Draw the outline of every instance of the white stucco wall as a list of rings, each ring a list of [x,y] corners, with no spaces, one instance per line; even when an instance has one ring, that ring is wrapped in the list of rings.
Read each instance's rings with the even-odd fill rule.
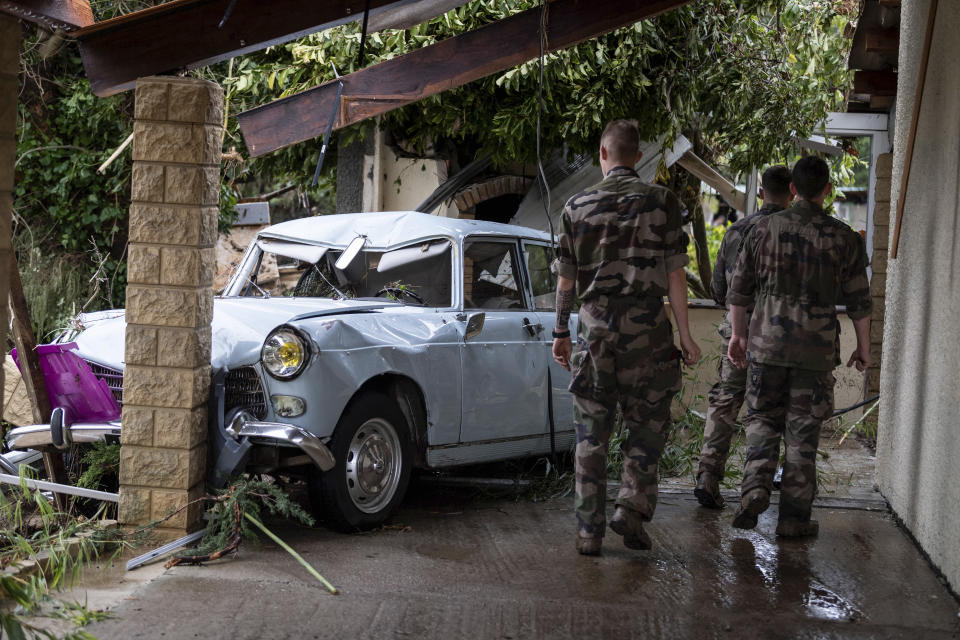
[[[898,258],[888,265],[877,462],[878,483],[884,496],[955,590],[960,590],[960,215],[960,75],[955,70],[960,51],[960,2],[940,1],[913,159]],[[905,0],[901,6],[901,28],[892,205],[897,202],[930,0]],[[891,236],[895,225],[891,214]]]

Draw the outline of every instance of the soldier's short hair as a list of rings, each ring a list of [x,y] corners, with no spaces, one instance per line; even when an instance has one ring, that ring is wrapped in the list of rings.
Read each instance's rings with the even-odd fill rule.
[[[830,180],[829,167],[825,161],[815,156],[806,156],[796,162],[792,171],[792,182],[798,195],[805,198],[814,198],[820,195]]]
[[[618,119],[607,124],[601,137],[601,144],[612,157],[618,160],[630,161],[632,165],[639,151],[639,134],[636,120]]]
[[[766,169],[762,175],[761,184],[766,194],[776,197],[780,197],[789,195],[790,191],[789,187],[792,180],[792,176],[790,171],[785,165],[773,165]]]

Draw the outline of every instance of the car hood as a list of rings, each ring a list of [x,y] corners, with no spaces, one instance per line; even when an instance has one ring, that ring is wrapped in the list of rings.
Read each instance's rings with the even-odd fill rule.
[[[257,363],[264,339],[276,326],[309,317],[368,312],[401,305],[387,301],[380,302],[310,298],[215,298],[212,327],[211,362],[214,369],[230,368]],[[77,344],[80,355],[99,364],[116,369],[124,369],[125,315],[123,309],[81,315],[79,322],[83,329],[73,340]]]

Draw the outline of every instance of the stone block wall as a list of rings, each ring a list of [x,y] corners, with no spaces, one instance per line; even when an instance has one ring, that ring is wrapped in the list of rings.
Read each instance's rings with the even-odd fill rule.
[[[865,394],[865,399],[879,394],[883,334],[884,326],[886,278],[891,211],[890,198],[893,154],[888,153],[878,156],[876,171],[877,178],[875,190],[873,253],[871,260],[872,278],[871,282],[872,308],[870,335],[871,366],[868,370]],[[879,413],[875,411],[866,418],[865,423],[875,429]]]
[[[19,20],[9,15],[0,13],[0,335],[5,339],[9,325],[8,305],[9,285],[9,272],[12,256],[12,195],[14,179],[14,166],[16,151],[15,135],[17,118],[19,54],[21,35],[21,26]],[[3,371],[0,367],[0,388],[3,388]],[[2,414],[3,397],[0,397],[0,414]]]
[[[123,423],[120,469],[120,521],[134,525],[161,518],[202,495],[206,468],[206,405],[209,394],[212,313],[223,110],[223,90],[214,83],[189,78],[159,77],[139,79],[136,88],[128,268]],[[173,533],[196,528],[203,510],[197,503],[164,524]]]

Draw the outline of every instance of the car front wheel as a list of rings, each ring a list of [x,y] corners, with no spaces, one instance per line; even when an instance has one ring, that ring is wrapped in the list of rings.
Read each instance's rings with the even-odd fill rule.
[[[406,422],[395,402],[382,393],[366,392],[353,401],[343,415],[335,430],[330,446],[336,461],[335,466],[327,472],[314,471],[309,485],[314,511],[333,528],[343,531],[367,530],[381,525],[396,509],[402,501],[410,479],[412,455]]]

